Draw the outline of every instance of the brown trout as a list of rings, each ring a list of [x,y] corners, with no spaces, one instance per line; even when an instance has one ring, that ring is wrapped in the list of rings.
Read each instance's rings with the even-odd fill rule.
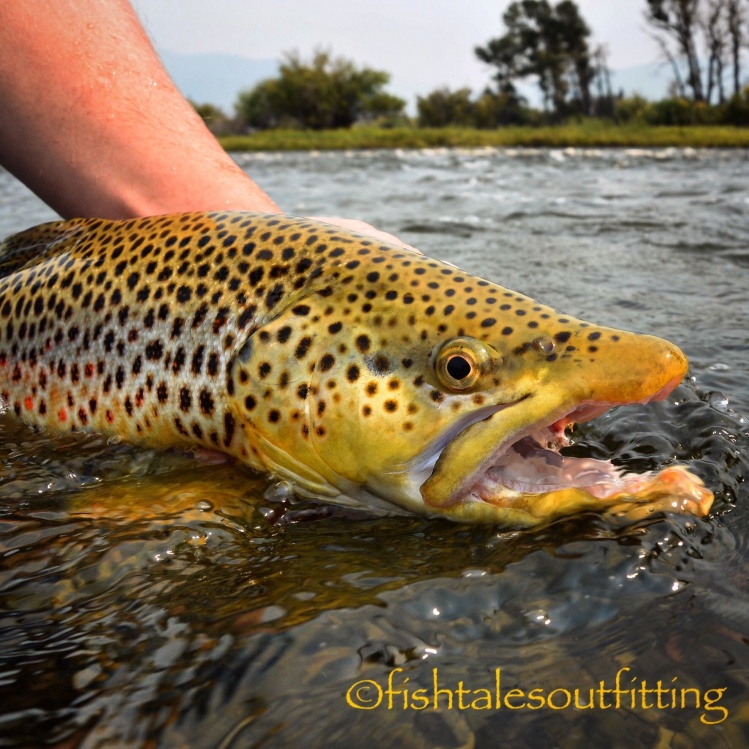
[[[417,253],[310,219],[243,213],[189,213],[116,222],[91,219],[46,224],[10,237],[0,248],[0,389],[5,407],[30,424],[53,431],[94,430],[153,447],[197,446],[226,453],[252,468],[291,483],[295,494],[385,512],[412,511],[457,519],[524,527],[583,510],[708,512],[713,498],[699,479],[679,466],[643,476],[626,474],[603,460],[564,458],[556,450],[566,443],[565,427],[594,418],[613,406],[664,399],[686,374],[687,362],[679,348],[661,339],[597,326],[559,313],[524,296]]]

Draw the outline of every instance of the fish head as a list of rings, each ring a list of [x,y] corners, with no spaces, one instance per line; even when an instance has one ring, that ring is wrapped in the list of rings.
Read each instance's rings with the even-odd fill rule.
[[[457,519],[527,527],[567,513],[613,505],[633,492],[615,468],[606,469],[589,460],[583,467],[553,466],[562,457],[554,449],[565,443],[564,429],[572,423],[590,420],[613,406],[663,399],[677,386],[687,371],[687,359],[678,347],[662,339],[593,325],[560,313],[529,298],[435,260],[397,248],[382,247],[363,256],[348,254],[324,270],[314,286],[254,334],[239,356],[232,375],[238,413],[251,433],[257,461],[277,476],[287,479],[303,494],[351,499],[368,507],[396,508]],[[698,479],[682,471],[664,483],[639,478],[637,492],[652,508],[678,495],[683,509],[705,515],[712,498]]]

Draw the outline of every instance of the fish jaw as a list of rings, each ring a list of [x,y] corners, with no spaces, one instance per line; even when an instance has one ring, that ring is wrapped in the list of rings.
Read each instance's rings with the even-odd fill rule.
[[[581,488],[567,488],[533,494],[516,493],[513,497],[504,487],[501,501],[495,493],[488,497],[479,490],[448,508],[442,508],[438,514],[459,522],[484,523],[508,527],[525,528],[545,524],[559,518],[586,512],[602,513],[611,518],[629,523],[649,517],[658,512],[673,512],[703,517],[709,513],[714,497],[699,478],[682,466],[670,466],[659,472],[641,475],[631,474],[621,478],[621,489],[602,497]]]
[[[568,380],[558,368],[552,381],[539,382],[521,398],[459,432],[440,453],[431,475],[419,487],[426,508],[460,520],[481,520],[526,527],[589,508],[627,514],[634,506],[648,510],[679,510],[703,517],[709,511],[713,498],[700,479],[684,469],[673,467],[659,474],[627,475],[607,462],[564,458],[547,446],[565,444],[564,429],[570,424],[589,421],[613,407],[666,399],[683,378],[687,369],[687,359],[675,345],[661,339],[617,331],[608,333],[617,337],[617,357],[600,356]],[[566,469],[536,472],[517,453],[532,451],[535,444],[539,462],[559,460],[566,463]],[[586,486],[585,469],[594,470],[595,482]],[[576,475],[574,465],[582,464]]]

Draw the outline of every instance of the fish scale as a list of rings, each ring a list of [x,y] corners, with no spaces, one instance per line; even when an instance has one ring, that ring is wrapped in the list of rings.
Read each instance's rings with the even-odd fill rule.
[[[0,395],[8,408],[29,423],[52,431],[93,430],[152,446],[197,445],[231,454],[248,465],[292,482],[298,493],[392,511],[400,508],[456,516],[455,507],[472,505],[467,518],[495,516],[499,505],[469,497],[456,502],[485,471],[490,452],[524,430],[523,414],[535,424],[558,422],[586,402],[642,402],[679,382],[686,365],[681,351],[661,340],[600,327],[565,316],[526,297],[423,255],[310,219],[246,213],[188,213],[115,222],[88,218],[49,224],[12,236],[0,249]],[[612,360],[627,364],[629,374],[613,376]]]

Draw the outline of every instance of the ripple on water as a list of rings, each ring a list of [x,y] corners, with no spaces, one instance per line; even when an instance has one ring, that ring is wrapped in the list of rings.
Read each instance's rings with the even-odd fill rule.
[[[726,747],[749,743],[740,717],[746,688],[749,522],[747,498],[749,381],[746,366],[745,280],[735,269],[746,237],[746,152],[603,150],[496,149],[465,152],[443,151],[240,155],[238,161],[285,206],[303,205],[309,214],[347,213],[400,231],[408,242],[575,314],[672,338],[691,356],[693,378],[663,403],[620,409],[576,429],[570,452],[609,458],[630,469],[647,470],[686,461],[716,492],[715,512],[706,520],[663,515],[625,527],[592,515],[566,520],[518,534],[409,517],[373,519],[300,502],[237,467],[201,465],[181,452],[158,453],[82,436],[50,439],[0,417],[0,744],[11,745],[262,747],[313,746],[424,747],[507,746],[703,746],[719,735],[693,710],[497,711],[400,709],[360,711],[348,707],[344,695],[357,680],[384,689],[394,668],[396,684],[414,689],[440,686],[493,689],[496,669],[501,668],[503,688],[590,688],[629,666],[631,677],[699,687],[725,687],[730,718],[718,729]],[[0,224],[6,233],[50,217],[0,172]],[[367,189],[351,191],[351,170]],[[569,197],[562,212],[554,202],[561,194]]]

